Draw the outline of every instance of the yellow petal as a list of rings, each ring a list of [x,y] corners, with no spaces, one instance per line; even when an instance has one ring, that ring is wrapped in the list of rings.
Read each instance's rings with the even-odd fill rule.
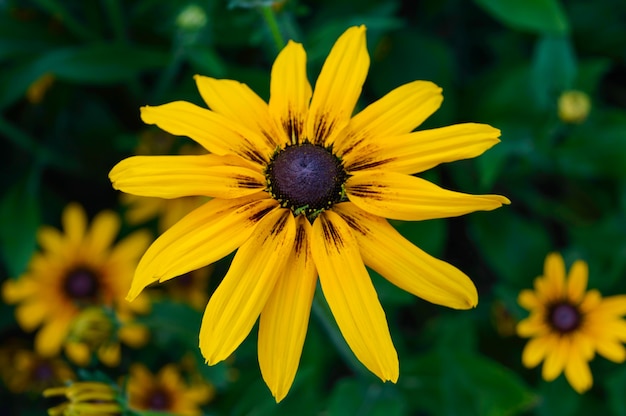
[[[91,352],[87,344],[78,342],[72,342],[70,341],[65,343],[64,347],[65,353],[70,360],[77,365],[82,367],[86,367],[90,363],[91,359]]]
[[[58,354],[65,339],[69,331],[70,325],[74,312],[72,311],[66,311],[52,317],[47,321],[37,333],[35,337],[34,344],[35,350],[41,355],[45,357],[51,357]]]
[[[2,299],[8,304],[15,304],[37,293],[40,288],[39,282],[29,277],[22,276],[18,279],[7,279],[2,286]]]
[[[81,244],[86,231],[87,223],[87,217],[83,207],[76,203],[70,203],[65,208],[62,214],[62,222],[65,235],[68,241],[73,245]]]
[[[507,198],[497,195],[472,195],[446,190],[420,178],[394,172],[376,171],[364,171],[356,173],[346,181],[346,191],[350,201],[362,209],[372,214],[387,218],[413,221],[440,218],[453,217],[476,211],[487,211],[495,209],[510,202]]]
[[[272,117],[279,122],[285,133],[281,137],[292,144],[300,142],[306,138],[305,129],[305,124],[312,92],[306,73],[306,54],[301,44],[289,41],[287,45],[278,55],[272,68],[269,107]]]
[[[336,140],[334,147],[349,166],[352,160],[362,155],[369,143],[380,144],[387,141],[389,137],[397,136],[411,132],[438,109],[443,99],[440,87],[429,81],[414,81],[396,88],[354,116],[350,122],[347,133]]]
[[[392,283],[404,290],[428,301],[437,304],[457,309],[467,309],[475,306],[478,301],[477,291],[471,280],[459,270],[447,263],[431,256],[421,250],[406,239],[391,226],[385,219],[367,213],[350,203],[336,204],[333,210],[340,214],[353,231],[365,264],[375,270]]]
[[[550,253],[546,258],[544,265],[544,275],[546,279],[548,299],[553,300],[561,299],[565,293],[565,266],[564,261],[561,255],[557,253]]]
[[[346,222],[337,214],[331,211],[325,211],[317,218],[313,225],[311,244],[313,257],[318,271],[322,290],[344,338],[358,359],[372,372],[384,381],[396,382],[399,375],[399,367],[398,358],[390,336],[386,317],[360,255],[357,242]]]
[[[213,199],[190,213],[161,235],[149,248],[139,262],[127,299],[132,300],[148,285],[159,280],[164,281],[215,262],[239,247],[252,233],[257,222],[268,212],[278,205],[275,200],[267,198],[265,191],[254,195],[233,200]]]
[[[97,352],[99,360],[105,365],[109,367],[115,367],[119,365],[121,358],[121,345],[117,342],[106,344],[100,347]]]
[[[547,381],[552,381],[563,372],[566,363],[570,357],[570,347],[571,343],[569,337],[560,337],[555,342],[552,349],[548,351],[542,369],[542,378]]]
[[[622,316],[626,314],[626,295],[614,295],[602,299],[602,302],[597,306],[596,311],[605,314],[616,316]]]
[[[555,341],[553,337],[537,337],[539,338],[534,338],[528,341],[522,353],[522,362],[525,367],[529,368],[533,368],[537,366],[545,357],[550,348],[554,345],[554,341]]]
[[[113,246],[109,259],[109,263],[118,264],[130,264],[133,268],[141,256],[146,250],[153,239],[149,231],[141,229],[132,233]]]
[[[236,123],[258,134],[271,149],[282,143],[278,138],[278,131],[270,116],[267,103],[245,84],[232,80],[220,80],[204,76],[196,75],[194,78],[202,98],[213,111],[226,117]]]
[[[588,278],[588,265],[583,261],[579,260],[574,262],[569,271],[567,286],[569,300],[574,304],[577,304],[581,302],[586,291]]]
[[[283,269],[293,247],[296,231],[295,222],[290,210],[279,208],[265,215],[256,227],[253,236],[239,248],[226,275],[210,299],[204,314],[200,331],[200,349],[208,364],[212,365],[229,357],[249,333],[266,303],[275,286],[277,278],[283,273]]]
[[[577,351],[577,347],[573,344],[571,353],[565,366],[565,376],[569,383],[577,392],[581,394],[588,390],[592,387],[593,382],[592,375],[587,360]]]
[[[366,45],[365,26],[350,28],[339,37],[326,59],[316,83],[310,106],[307,127],[308,137],[312,143],[323,145],[328,145],[332,144],[336,136],[349,122],[362,89],[369,67],[369,57]]]
[[[261,372],[277,403],[281,401],[287,394],[294,380],[298,366],[307,330],[311,306],[317,280],[317,272],[311,254],[309,239],[311,225],[306,218],[301,215],[296,220],[296,230],[294,247],[285,267],[279,276],[273,291],[261,313],[258,337],[258,355]]]
[[[416,132],[396,137],[379,136],[365,142],[358,152],[352,152],[348,157],[344,157],[346,169],[350,171],[377,168],[408,174],[418,173],[443,163],[476,157],[499,142],[500,131],[488,125],[471,123],[467,123]]]
[[[29,332],[36,328],[47,316],[50,312],[50,308],[49,304],[45,299],[37,298],[31,298],[31,300],[21,303],[19,305],[15,310],[15,316],[17,321],[22,329]]]
[[[121,341],[125,344],[130,346],[134,348],[138,348],[145,345],[148,341],[150,337],[150,333],[148,329],[144,326],[139,324],[126,324],[118,329],[118,336]]]
[[[539,300],[536,295],[532,290],[522,290],[518,296],[518,304],[527,310],[532,311],[543,307],[543,304]]]
[[[598,354],[603,356],[609,360],[618,363],[623,363],[626,359],[626,350],[623,345],[609,336],[605,336],[599,339],[598,338],[594,339],[596,348]]]
[[[94,218],[84,243],[89,251],[95,255],[107,252],[116,238],[120,228],[120,220],[117,214],[109,210],[98,213]]]
[[[65,247],[63,234],[53,227],[44,225],[40,227],[37,231],[37,240],[43,251],[55,254],[61,254]]]
[[[187,102],[179,101],[157,106],[146,106],[141,108],[141,119],[148,124],[154,124],[173,135],[189,137],[202,146],[211,153],[222,155],[234,153],[246,159],[262,165],[267,162],[274,149],[267,146],[266,140],[257,133],[253,132],[221,115]]]
[[[208,154],[197,156],[136,156],[125,159],[118,163],[111,171],[109,175],[114,188],[129,193],[142,196],[169,198],[167,199],[201,195],[211,197],[231,199],[253,194],[265,188],[265,177],[260,171],[237,165],[232,161],[238,158],[231,155],[223,156]]]
[[[544,315],[539,313],[534,313],[528,318],[523,320],[518,323],[516,328],[517,334],[521,337],[531,337],[540,336],[549,332],[549,328],[546,323]]]

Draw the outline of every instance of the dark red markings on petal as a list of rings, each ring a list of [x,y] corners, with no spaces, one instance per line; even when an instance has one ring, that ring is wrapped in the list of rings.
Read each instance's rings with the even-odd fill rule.
[[[386,188],[382,185],[372,184],[368,184],[366,185],[352,185],[347,187],[347,193],[356,196],[361,197],[365,197],[376,200],[381,201],[385,199],[383,196],[383,192],[376,190],[378,189],[382,189]]]
[[[236,175],[232,178],[237,181],[237,187],[247,189],[261,189],[265,187],[265,184],[259,182],[254,178],[248,176],[242,175]]]
[[[314,126],[314,136],[312,139],[314,143],[320,145],[324,145],[328,136],[329,136],[334,129],[335,125],[335,120],[330,121],[327,115],[323,115],[317,120]]]
[[[340,249],[346,246],[345,242],[335,226],[331,221],[322,218],[322,229],[323,235],[325,240],[329,242],[327,246],[335,246]]]

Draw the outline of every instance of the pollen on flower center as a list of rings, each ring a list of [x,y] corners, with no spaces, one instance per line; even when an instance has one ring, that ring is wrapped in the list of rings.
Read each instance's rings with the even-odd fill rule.
[[[90,270],[83,268],[78,268],[68,273],[65,279],[64,286],[65,292],[73,299],[81,300],[86,299],[94,298],[97,294],[99,287],[99,283],[96,275]]]
[[[265,171],[268,187],[268,192],[284,207],[289,208],[297,215],[304,213],[310,220],[322,211],[341,201],[344,196],[344,184],[348,176],[343,167],[341,160],[325,147],[305,143],[300,145],[289,146],[275,153]]]
[[[555,305],[550,309],[548,317],[549,323],[553,328],[562,333],[570,332],[576,329],[580,325],[581,317],[580,313],[576,307],[567,303],[561,303]]]

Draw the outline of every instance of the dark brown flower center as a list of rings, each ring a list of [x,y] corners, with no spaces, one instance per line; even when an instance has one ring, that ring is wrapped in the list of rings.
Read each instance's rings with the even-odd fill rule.
[[[577,307],[567,303],[559,303],[554,305],[549,309],[548,318],[549,324],[552,328],[561,333],[568,333],[578,328],[581,322],[581,314]]]
[[[52,381],[55,375],[55,372],[51,364],[47,362],[40,362],[33,368],[32,375],[33,379],[38,382],[47,382]]]
[[[153,410],[170,410],[172,403],[170,395],[168,392],[161,389],[153,389],[147,397],[145,405],[146,409]]]
[[[64,289],[68,296],[75,300],[82,301],[93,300],[97,296],[100,286],[98,276],[92,271],[86,268],[80,267],[69,272],[66,276],[64,284]]]
[[[327,148],[307,143],[290,146],[276,152],[272,157],[266,169],[267,190],[283,207],[291,209],[295,215],[305,214],[311,221],[322,211],[341,201],[345,198],[344,184],[348,177],[343,167],[342,161]]]

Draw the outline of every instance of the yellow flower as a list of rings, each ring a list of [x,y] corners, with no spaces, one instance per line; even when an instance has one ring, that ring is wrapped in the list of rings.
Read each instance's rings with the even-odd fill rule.
[[[120,315],[129,315],[135,312],[145,312],[149,306],[145,296],[136,305],[125,302],[124,297],[128,290],[138,258],[150,242],[150,235],[139,230],[115,245],[113,243],[120,226],[120,220],[114,212],[105,211],[98,214],[88,229],[86,214],[78,204],[72,203],[65,208],[62,218],[64,233],[50,226],[43,226],[38,230],[37,238],[42,250],[33,255],[26,273],[15,280],[5,281],[2,293],[4,300],[11,304],[19,304],[15,311],[17,321],[24,330],[31,331],[40,327],[35,337],[35,350],[44,357],[57,355],[69,332],[73,321],[87,307],[100,305],[115,307]]]
[[[29,391],[40,393],[47,388],[74,379],[75,375],[66,362],[57,357],[42,357],[29,349],[21,348],[13,348],[4,346],[0,352],[0,373],[8,389],[14,393],[21,393]]]
[[[595,352],[615,362],[623,362],[626,357],[626,350],[622,344],[626,339],[626,321],[620,317],[626,315],[626,295],[614,296],[603,298],[597,290],[587,290],[588,268],[586,263],[579,260],[574,262],[567,277],[563,258],[557,252],[547,255],[544,267],[544,274],[536,279],[534,283],[535,290],[524,290],[519,294],[518,301],[520,305],[531,312],[529,317],[521,321],[517,327],[518,335],[531,339],[524,348],[522,362],[527,368],[533,368],[543,361],[542,376],[547,381],[552,381],[563,372],[570,385],[580,394],[592,387],[592,376],[588,363],[594,357]]]
[[[197,382],[188,386],[183,380],[177,366],[170,364],[163,367],[155,377],[143,364],[133,364],[130,369],[130,374],[127,386],[130,408],[137,410],[150,410],[161,411],[183,416],[194,416],[203,414],[199,408],[213,397],[214,393],[213,387],[204,382]]]
[[[191,137],[211,153],[198,156],[135,156],[122,161],[109,172],[114,188],[133,194],[171,198],[192,195],[206,195],[214,198],[186,216],[153,243],[139,263],[128,298],[132,301],[149,283],[161,282],[216,261],[238,248],[229,270],[209,301],[200,328],[200,349],[210,366],[227,358],[246,337],[260,316],[258,350],[261,374],[278,402],[287,394],[297,371],[318,275],[323,293],[346,341],[361,362],[383,380],[397,381],[399,373],[398,360],[384,313],[365,266],[371,267],[400,288],[434,303],[461,309],[471,308],[477,304],[477,292],[471,280],[458,269],[423,252],[399,234],[385,219],[418,220],[456,216],[479,210],[493,210],[510,201],[495,195],[470,195],[446,190],[413,175],[438,164],[477,156],[498,142],[499,130],[486,125],[469,123],[410,133],[441,105],[441,89],[428,81],[416,81],[399,87],[352,117],[369,65],[364,26],[349,28],[335,43],[322,69],[313,92],[306,75],[306,55],[302,45],[291,41],[279,54],[272,68],[269,104],[240,82],[196,76],[195,81],[210,110],[182,101],[142,109],[142,119],[173,134]]]
[[[206,305],[208,297],[208,286],[209,280],[213,267],[211,265],[199,269],[188,272],[173,280],[167,282],[163,286],[169,299],[179,302],[186,303],[195,309],[202,310]]]
[[[65,396],[69,401],[54,407],[48,410],[49,416],[113,416],[122,414],[122,408],[119,402],[119,394],[116,388],[110,385],[100,382],[74,382],[65,387],[59,387],[47,389],[43,393],[44,397]]]
[[[569,91],[566,91],[561,94],[558,100],[558,115],[561,120],[566,123],[573,123],[577,124],[585,121],[591,109],[591,102],[588,95],[580,91],[573,90]]]
[[[120,342],[135,348],[145,345],[149,337],[149,332],[146,327],[133,321],[127,316],[116,316],[115,311],[101,307],[91,307],[84,309],[73,321],[65,345],[65,352],[72,362],[81,366],[86,366],[90,364],[94,352],[101,363],[113,368],[121,362],[121,347]]]

